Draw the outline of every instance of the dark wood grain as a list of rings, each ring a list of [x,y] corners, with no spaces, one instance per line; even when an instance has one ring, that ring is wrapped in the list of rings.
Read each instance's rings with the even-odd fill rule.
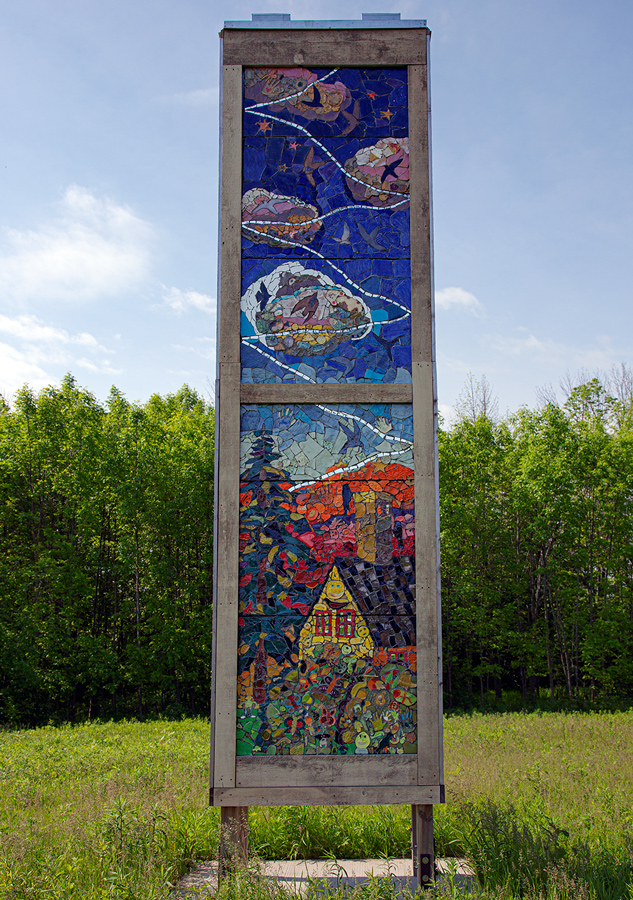
[[[260,66],[393,66],[423,64],[425,58],[427,29],[399,29],[377,30],[343,29],[311,29],[303,31],[285,31],[277,29],[227,29],[222,32],[225,65]]]

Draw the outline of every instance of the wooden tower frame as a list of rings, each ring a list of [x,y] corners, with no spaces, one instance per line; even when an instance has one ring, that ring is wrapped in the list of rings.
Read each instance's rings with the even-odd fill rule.
[[[361,22],[291,22],[289,16],[253,16],[253,22],[229,22],[221,34],[221,177],[219,258],[216,472],[215,580],[211,725],[211,804],[223,808],[223,821],[244,822],[244,808],[253,805],[412,804],[414,860],[420,882],[428,883],[432,858],[432,805],[443,802],[442,683],[440,615],[437,410],[435,370],[428,78],[429,31],[423,21],[406,22],[389,14],[364,16]],[[415,568],[417,675],[417,753],[401,755],[236,756],[240,452],[240,404],[277,404],[411,403],[414,427]],[[409,101],[412,383],[241,384],[240,345],[242,150],[242,86],[245,67],[407,67]]]

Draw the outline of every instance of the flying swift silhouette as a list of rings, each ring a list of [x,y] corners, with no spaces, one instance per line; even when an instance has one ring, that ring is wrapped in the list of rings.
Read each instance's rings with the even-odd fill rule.
[[[358,100],[355,101],[352,113],[342,110],[341,111],[344,118],[346,118],[349,124],[341,133],[344,136],[349,134],[358,124],[360,117],[360,104]]]
[[[377,243],[376,238],[379,230],[379,226],[376,226],[371,233],[368,233],[359,221],[358,228],[361,236],[372,249],[381,252],[386,250],[385,247]]]
[[[303,170],[309,183],[314,187],[317,187],[313,176],[313,172],[323,165],[324,161],[314,161],[314,148],[310,147],[303,164]]]
[[[313,87],[313,100],[301,99],[302,104],[309,107],[317,107],[322,105],[321,96],[316,84]]]
[[[340,238],[334,237],[334,240],[341,245],[351,245],[350,236],[350,228],[348,223],[344,221],[343,228],[342,237]]]
[[[395,344],[399,342],[400,338],[399,336],[392,340],[391,341],[383,337],[376,333],[374,333],[374,337],[377,342],[382,345],[384,349],[388,355],[389,359],[393,361],[393,348]]]
[[[270,294],[266,286],[263,281],[262,281],[259,289],[256,294],[256,298],[259,302],[259,307],[260,311],[263,311],[267,304],[270,298]]]
[[[402,162],[402,158],[398,158],[398,159],[384,166],[384,168],[381,177],[381,184],[385,182],[386,178],[390,175],[397,179],[395,169],[397,168],[398,164]]]
[[[342,448],[340,452],[342,453],[354,447],[362,447],[361,431],[359,424],[355,421],[352,422],[353,429],[349,429],[342,421],[338,425],[347,437],[346,443]]]
[[[309,319],[316,310],[318,306],[318,297],[316,292],[308,296],[299,299],[291,311],[291,315],[302,315],[305,319]]]

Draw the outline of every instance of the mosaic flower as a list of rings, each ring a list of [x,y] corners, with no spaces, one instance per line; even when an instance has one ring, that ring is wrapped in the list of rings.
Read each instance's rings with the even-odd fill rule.
[[[318,208],[297,198],[274,193],[261,188],[253,188],[245,193],[242,199],[242,214],[243,234],[254,243],[264,243],[274,247],[292,246],[298,243],[305,244],[310,243],[321,226]]]
[[[372,145],[359,150],[345,162],[346,180],[355,201],[367,201],[377,207],[392,207],[397,205],[398,209],[407,209],[409,189],[409,138],[382,138]]]
[[[342,342],[362,338],[370,331],[372,323],[370,312],[362,299],[352,294],[349,289],[336,284],[322,272],[305,268],[301,263],[286,263],[276,268],[272,273],[254,282],[242,297],[242,309],[262,341],[270,349],[303,356],[319,355],[336,349]]]

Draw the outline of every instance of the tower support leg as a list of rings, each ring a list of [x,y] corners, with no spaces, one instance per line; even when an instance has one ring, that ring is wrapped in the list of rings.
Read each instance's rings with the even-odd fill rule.
[[[218,879],[220,883],[229,873],[234,873],[248,864],[248,838],[249,834],[248,819],[248,807],[240,807],[222,806],[221,810],[220,823],[220,838],[218,852]]]
[[[433,805],[411,805],[412,819],[411,833],[412,837],[413,874],[418,888],[428,888],[432,886],[434,880],[435,862],[433,828]]]

